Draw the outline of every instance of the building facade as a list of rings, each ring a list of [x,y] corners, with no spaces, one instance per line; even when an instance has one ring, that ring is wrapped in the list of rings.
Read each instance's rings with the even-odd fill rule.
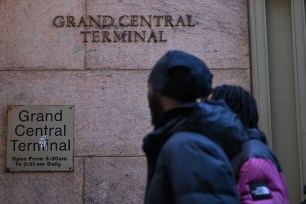
[[[302,188],[305,181],[304,159],[306,155],[304,146],[306,137],[306,101],[305,38],[305,0],[206,0],[178,1],[146,0],[142,1],[128,0],[107,1],[87,0],[45,1],[41,0],[33,1],[0,0],[0,139],[0,203],[143,203],[146,178],[146,162],[142,148],[142,138],[152,130],[146,95],[148,73],[158,58],[168,50],[179,49],[192,53],[205,61],[214,75],[214,86],[226,83],[240,85],[253,93],[257,100],[260,112],[260,125],[269,137],[269,143],[280,160],[285,174],[292,203],[299,203],[303,198]],[[11,120],[10,108],[20,106],[30,107],[39,105],[48,107],[59,106],[73,106],[73,148],[72,152],[73,168],[67,170],[55,171],[49,168],[37,171],[35,169],[15,171],[7,168],[10,159],[11,132],[8,128]],[[27,149],[20,148],[20,154],[26,155]]]

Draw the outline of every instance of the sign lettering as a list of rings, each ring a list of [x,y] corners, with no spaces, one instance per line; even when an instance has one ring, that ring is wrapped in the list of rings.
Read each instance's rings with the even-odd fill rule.
[[[7,171],[73,171],[73,114],[74,106],[10,106],[8,114],[8,129],[7,152]]]
[[[100,15],[92,16],[92,15],[77,17],[71,15],[54,17],[52,22],[54,27],[59,28],[71,28],[80,27],[87,28],[80,32],[84,43],[90,42],[95,43],[119,43],[117,42],[130,43],[142,42],[149,43],[163,43],[167,42],[166,31],[165,29],[188,28],[196,26],[198,23],[194,22],[191,15],[185,14],[187,15],[180,15],[175,17],[170,15],[123,15],[116,17],[108,15]],[[90,30],[94,27],[97,30]]]

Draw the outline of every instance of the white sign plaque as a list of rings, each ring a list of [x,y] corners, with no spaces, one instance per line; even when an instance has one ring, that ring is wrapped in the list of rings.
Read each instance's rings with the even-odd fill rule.
[[[8,120],[7,143],[6,166],[6,171],[73,171],[73,140],[74,126],[73,122],[74,116],[74,106],[66,105],[62,106],[33,105],[35,106],[8,106]]]

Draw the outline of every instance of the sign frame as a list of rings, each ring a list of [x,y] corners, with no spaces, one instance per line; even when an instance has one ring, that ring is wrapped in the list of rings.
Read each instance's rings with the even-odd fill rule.
[[[74,112],[75,108],[74,105],[9,105],[8,108],[7,139],[6,152],[6,172],[13,172],[36,171],[53,171],[57,172],[70,171],[74,171]]]

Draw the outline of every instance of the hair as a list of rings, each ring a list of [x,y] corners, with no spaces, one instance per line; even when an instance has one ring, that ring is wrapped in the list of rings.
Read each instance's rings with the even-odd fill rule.
[[[256,102],[253,96],[247,91],[241,87],[240,86],[230,85],[223,85],[215,87],[212,91],[211,98],[212,99],[224,99],[227,104],[240,118],[242,122],[246,128],[258,128],[258,111]]]

